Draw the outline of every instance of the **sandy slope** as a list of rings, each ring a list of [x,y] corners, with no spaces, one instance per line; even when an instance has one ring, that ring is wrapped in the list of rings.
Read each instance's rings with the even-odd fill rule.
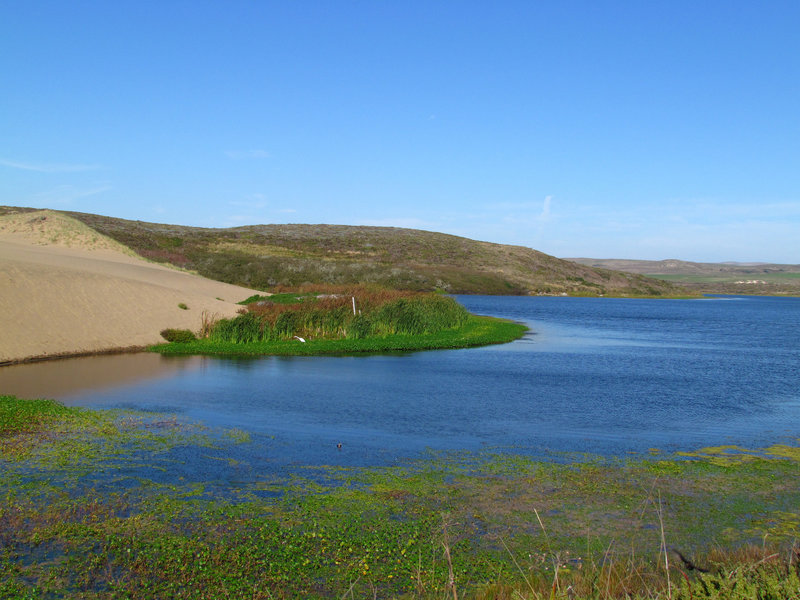
[[[203,311],[222,316],[233,316],[239,307],[235,303],[253,294],[251,290],[210,280],[145,261],[133,255],[124,247],[68,217],[47,211],[0,217],[0,363],[41,356],[98,351],[163,342],[158,332],[167,327],[199,329]],[[188,310],[179,309],[179,303],[187,304]]]

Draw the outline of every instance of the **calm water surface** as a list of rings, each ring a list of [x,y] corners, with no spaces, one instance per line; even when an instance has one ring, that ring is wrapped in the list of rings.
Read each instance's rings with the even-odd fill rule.
[[[800,433],[800,298],[721,297],[698,300],[657,300],[463,296],[458,298],[470,311],[524,321],[533,332],[512,344],[474,349],[356,357],[225,359],[193,357],[174,358],[146,355],[87,358],[0,369],[0,393],[19,393],[11,387],[28,383],[59,385],[57,372],[79,372],[84,385],[96,381],[99,388],[87,389],[75,382],[46,392],[71,405],[164,411],[214,426],[237,428],[252,432],[252,449],[269,469],[308,464],[381,465],[412,457],[425,450],[493,450],[537,454],[572,451],[617,455],[657,448],[667,451],[728,443],[756,446],[792,439]]]

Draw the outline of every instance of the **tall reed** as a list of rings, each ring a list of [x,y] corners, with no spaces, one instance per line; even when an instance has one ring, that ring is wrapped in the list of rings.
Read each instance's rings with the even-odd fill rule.
[[[275,303],[264,300],[250,304],[238,317],[218,321],[208,337],[213,340],[238,343],[284,340],[300,337],[311,339],[357,339],[372,336],[383,336],[400,334],[413,335],[432,333],[461,326],[467,321],[469,314],[464,307],[451,298],[438,295],[388,290],[363,286],[344,289],[327,285],[326,294],[320,293],[310,299],[306,296],[294,303]]]

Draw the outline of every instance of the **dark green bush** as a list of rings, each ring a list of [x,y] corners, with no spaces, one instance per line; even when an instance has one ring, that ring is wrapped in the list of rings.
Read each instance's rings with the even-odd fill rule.
[[[161,331],[160,334],[163,338],[169,342],[182,343],[186,343],[194,341],[197,339],[194,333],[187,329],[173,329],[169,328]]]

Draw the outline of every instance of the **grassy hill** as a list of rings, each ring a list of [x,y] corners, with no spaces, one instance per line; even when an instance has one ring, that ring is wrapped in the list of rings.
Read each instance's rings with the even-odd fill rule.
[[[673,259],[657,261],[614,259],[575,258],[570,260],[588,266],[611,269],[640,274],[665,281],[674,282],[694,290],[711,293],[765,294],[774,295],[778,294],[793,295],[800,295],[800,265],[794,265],[763,263],[739,263],[735,262],[715,263],[703,263],[683,261]]]
[[[556,258],[529,248],[484,242],[451,235],[403,228],[330,225],[258,225],[221,229],[192,227],[134,221],[83,213],[64,211],[70,216],[152,260],[191,269],[206,277],[258,289],[314,283],[350,284],[360,282],[414,290],[441,290],[449,293],[650,296],[685,295],[686,290],[670,283],[634,274],[586,266]],[[36,209],[0,207],[0,214],[32,211]]]

